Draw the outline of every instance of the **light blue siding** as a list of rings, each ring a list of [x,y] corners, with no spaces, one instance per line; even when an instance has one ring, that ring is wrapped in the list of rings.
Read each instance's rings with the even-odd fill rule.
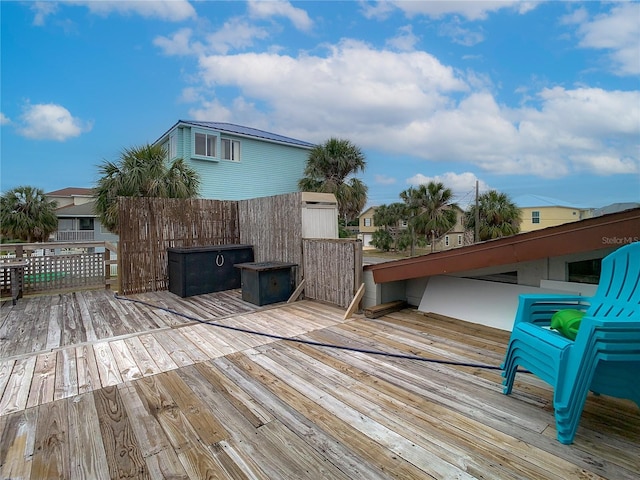
[[[209,160],[198,157],[194,158],[194,151],[192,141],[192,132],[189,126],[178,124],[169,134],[176,133],[177,147],[177,156],[185,159],[190,167],[196,170],[200,176],[201,184],[199,196],[203,198],[226,200],[239,200],[290,193],[298,191],[298,181],[302,178],[310,148],[296,145],[287,145],[255,138],[234,135],[226,132],[204,129],[200,126],[194,128],[199,132],[205,131],[218,135],[217,158]],[[222,149],[220,143],[221,137],[240,141],[240,162],[220,159]]]

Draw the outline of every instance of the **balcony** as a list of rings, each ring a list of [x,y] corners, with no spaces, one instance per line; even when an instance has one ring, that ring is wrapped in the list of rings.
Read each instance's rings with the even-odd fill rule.
[[[94,230],[64,230],[62,231],[58,231],[54,233],[54,241],[59,242],[89,241],[94,241]]]

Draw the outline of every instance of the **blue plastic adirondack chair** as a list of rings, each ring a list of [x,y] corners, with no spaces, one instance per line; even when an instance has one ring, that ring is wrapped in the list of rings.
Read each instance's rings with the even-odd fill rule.
[[[588,392],[633,400],[640,408],[640,384],[638,374],[640,370],[640,241],[618,249],[603,259],[600,280],[596,293],[593,297],[566,295],[528,294],[520,295],[518,309],[503,366],[504,394],[511,394],[518,365],[522,366],[554,387],[554,406],[558,441],[566,445],[573,442]],[[553,314],[561,309],[577,309],[585,312],[575,342],[548,328]]]

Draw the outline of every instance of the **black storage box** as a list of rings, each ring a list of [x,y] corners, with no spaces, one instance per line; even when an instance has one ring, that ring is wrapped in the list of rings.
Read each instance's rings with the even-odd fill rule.
[[[253,247],[249,245],[233,244],[231,245],[223,245],[192,247],[168,248],[168,265],[169,289],[172,293],[185,297],[220,291],[241,288],[241,274],[233,265],[240,263],[252,262],[254,258]]]
[[[272,261],[274,262],[262,262],[237,264],[236,268],[240,269],[242,273],[241,277],[242,281],[242,299],[247,302],[260,306],[285,301],[290,297],[293,291],[294,283],[292,275],[292,268],[298,264]]]

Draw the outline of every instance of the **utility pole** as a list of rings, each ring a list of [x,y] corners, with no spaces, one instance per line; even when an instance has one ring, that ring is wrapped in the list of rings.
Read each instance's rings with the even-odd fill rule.
[[[474,235],[474,243],[480,242],[479,235],[479,224],[480,220],[479,209],[479,183],[477,179],[476,181],[475,204],[475,215],[474,224],[475,228]]]

